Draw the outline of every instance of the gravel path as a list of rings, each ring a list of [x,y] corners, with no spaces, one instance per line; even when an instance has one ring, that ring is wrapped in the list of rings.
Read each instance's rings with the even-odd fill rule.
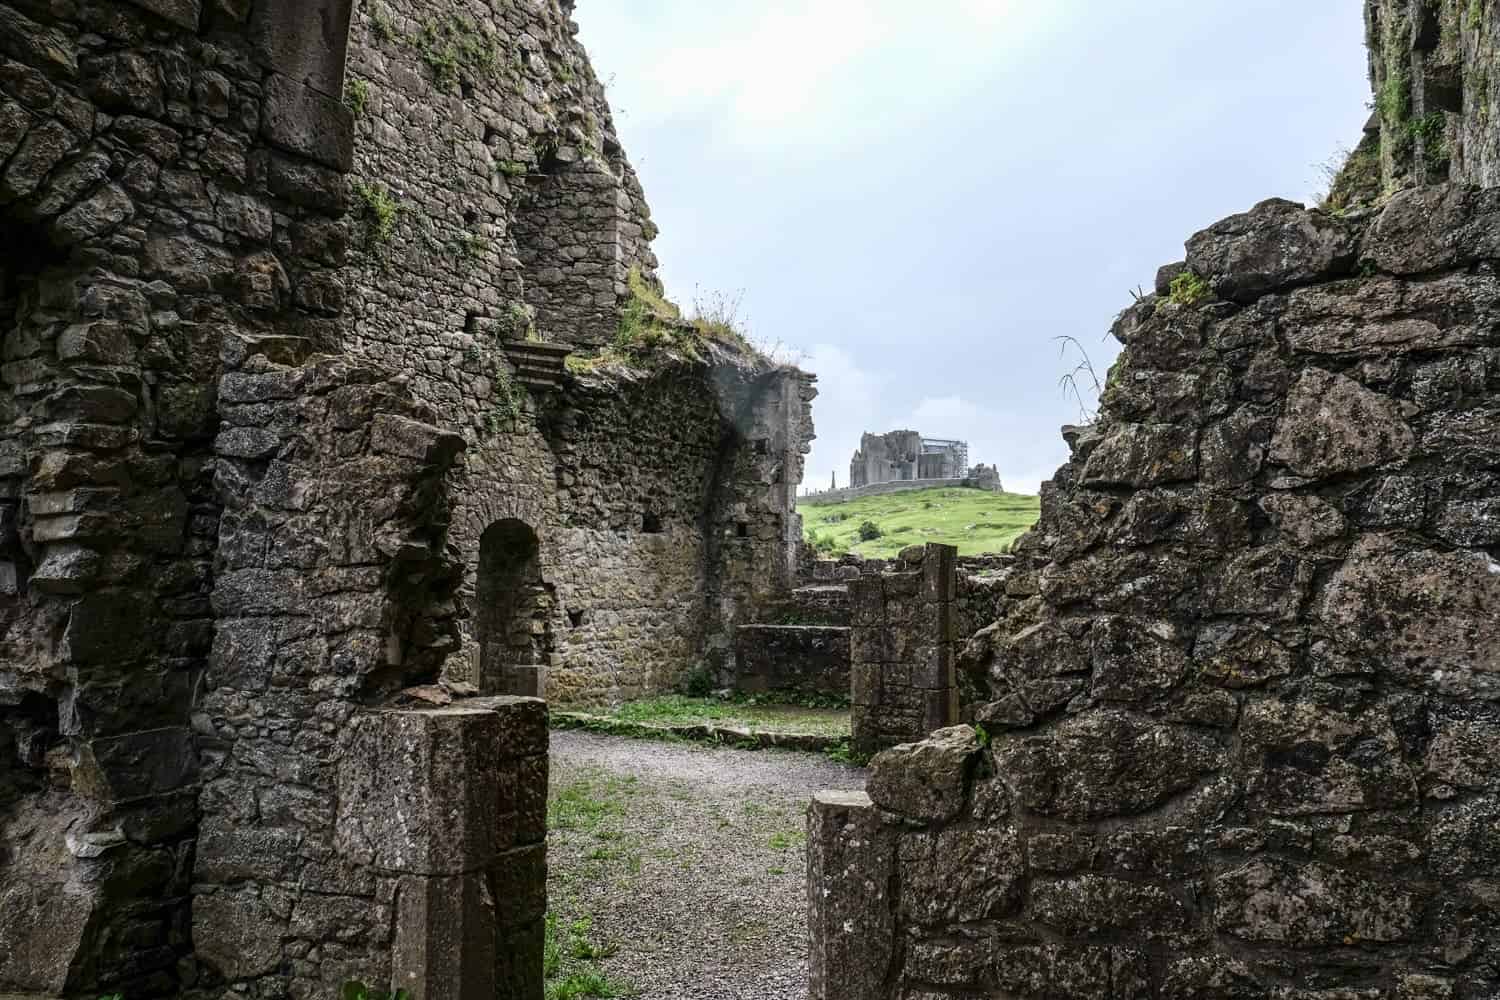
[[[803,1000],[806,996],[805,809],[817,789],[863,789],[866,771],[811,754],[745,751],[643,741],[579,731],[552,732],[549,813],[549,900],[562,961],[551,982],[554,989],[570,976],[595,970],[619,986],[632,985],[645,1000]]]

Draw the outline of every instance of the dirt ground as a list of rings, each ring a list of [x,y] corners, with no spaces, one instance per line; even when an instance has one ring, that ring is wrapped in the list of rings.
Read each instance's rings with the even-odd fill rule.
[[[866,771],[811,754],[712,748],[684,743],[658,743],[577,731],[553,732],[549,804],[549,1000],[602,996],[718,1000],[802,1000],[806,997],[805,810],[817,789],[863,789]]]

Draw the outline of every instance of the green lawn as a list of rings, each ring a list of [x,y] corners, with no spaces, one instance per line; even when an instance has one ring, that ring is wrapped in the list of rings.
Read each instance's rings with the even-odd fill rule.
[[[1039,497],[957,487],[940,487],[860,498],[840,503],[818,503],[815,497],[798,501],[806,539],[815,545],[824,540],[824,555],[834,555],[852,552],[871,558],[890,558],[909,545],[934,542],[957,546],[960,555],[974,555],[1006,551],[1013,540],[1034,525],[1039,515]],[[860,540],[859,528],[867,520],[881,528],[882,537],[866,541]]]

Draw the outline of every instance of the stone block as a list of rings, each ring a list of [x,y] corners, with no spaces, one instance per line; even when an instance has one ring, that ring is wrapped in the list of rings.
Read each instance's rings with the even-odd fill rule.
[[[808,814],[808,848],[809,1000],[862,1000],[885,995],[885,980],[895,949],[895,917],[888,893],[895,860],[895,842],[891,831],[882,825],[877,811],[865,793],[824,791],[814,795]]]
[[[465,700],[461,706],[495,712],[500,718],[500,732],[499,753],[504,758],[520,758],[547,754],[549,743],[549,721],[547,703],[540,698],[511,696],[491,696]]]
[[[1341,814],[1399,807],[1416,803],[1417,789],[1413,774],[1403,760],[1402,747],[1387,707],[1379,704],[1359,714],[1345,713],[1315,702],[1275,699],[1254,702],[1245,709],[1240,731],[1241,763],[1249,777],[1248,800],[1257,808],[1276,816]]]
[[[267,68],[335,100],[341,99],[353,0],[257,0],[250,21],[250,39],[257,61]]]
[[[193,938],[197,960],[229,980],[250,978],[271,973],[280,965],[282,958],[281,941],[287,929],[287,917],[280,914],[251,887],[235,892],[223,892],[196,895],[193,905]]]
[[[1118,424],[1111,429],[1105,438],[1093,451],[1083,469],[1083,484],[1089,486],[1129,486],[1139,488],[1194,479],[1197,475],[1198,461],[1194,428],[1171,424]]]
[[[193,32],[198,30],[201,13],[201,0],[127,0],[137,6],[153,13],[181,27]]]
[[[973,922],[1015,915],[1020,905],[1028,872],[1015,828],[1003,825],[956,826],[932,832],[916,832],[902,835],[899,846],[900,886],[900,911],[903,919],[917,925]]]
[[[1416,931],[1422,918],[1423,901],[1417,896],[1384,880],[1376,881],[1350,871],[1315,862],[1299,863],[1284,859],[1258,859],[1217,877],[1215,920],[1218,932],[1256,943],[1288,945],[1296,947],[1334,947],[1356,941],[1368,943],[1404,941]]]
[[[1246,303],[1265,293],[1345,273],[1353,268],[1359,235],[1354,226],[1325,213],[1308,211],[1300,204],[1272,198],[1255,206],[1250,212],[1225,219],[1187,240],[1187,264],[1192,271],[1209,280],[1218,296]]]
[[[1368,389],[1348,377],[1312,368],[1302,374],[1288,396],[1285,413],[1279,422],[1271,444],[1270,460],[1284,465],[1300,476],[1319,478],[1371,468],[1408,457],[1416,440],[1396,400]]]
[[[376,413],[371,425],[371,449],[376,453],[413,459],[440,468],[445,468],[466,445],[461,435],[393,413]]]
[[[89,930],[94,912],[99,903],[99,890],[37,878],[34,872],[21,870],[0,877],[0,963],[0,986],[50,996],[61,996],[69,984],[69,972],[90,947]]]
[[[1020,802],[1035,813],[1076,822],[1136,814],[1154,807],[1224,766],[1225,753],[1213,736],[1193,729],[1153,723],[1113,709],[1097,709],[1069,718],[1048,730],[1045,735],[1018,740],[996,749],[996,766],[1011,777]]]
[[[343,857],[393,873],[430,875],[458,875],[483,871],[496,861],[501,843],[499,770],[500,716],[490,711],[457,707],[439,709],[374,711],[355,716],[341,754],[338,779],[339,799],[336,845]]]
[[[963,807],[970,764],[981,748],[977,733],[968,725],[937,731],[922,742],[898,745],[877,755],[871,762],[867,789],[870,799],[881,808],[918,822],[943,822],[956,816]]]
[[[286,151],[305,156],[317,162],[345,173],[353,169],[353,112],[336,99],[274,72],[267,80],[262,110],[261,131],[267,140]]]

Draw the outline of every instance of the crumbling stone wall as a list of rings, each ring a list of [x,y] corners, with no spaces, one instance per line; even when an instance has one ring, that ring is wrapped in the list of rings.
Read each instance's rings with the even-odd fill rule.
[[[1500,11],[1484,0],[1365,0],[1365,15],[1374,110],[1363,140],[1334,186],[1335,206],[1370,201],[1402,187],[1447,181],[1491,186],[1500,183],[1500,142],[1495,139],[1496,104],[1500,102],[1500,82],[1492,71],[1500,54]]]
[[[977,718],[989,740],[964,726],[875,759],[866,800],[819,798],[811,817],[814,996],[1192,998],[1492,997],[1500,986],[1500,916],[1489,883],[1500,859],[1495,776],[1500,633],[1500,351],[1494,240],[1498,192],[1455,186],[1400,193],[1377,215],[1344,220],[1273,200],[1190,239],[1187,263],[1214,291],[1196,302],[1170,301],[1164,288],[1124,312],[1113,331],[1126,347],[1108,382],[1098,424],[1069,434],[1073,457],[1044,488],[1041,524],[1019,544],[1011,611],[1029,624],[1017,631],[1000,624],[971,641],[967,659],[984,667]]]
[[[733,664],[733,628],[790,588],[794,546],[801,537],[794,496],[811,433],[811,379],[721,344],[642,369],[588,365],[550,387],[523,387],[506,342],[534,337],[580,349],[613,340],[633,272],[649,287],[656,282],[649,211],[616,136],[607,102],[563,6],[468,0],[462,3],[357,4],[351,42],[351,77],[363,98],[355,122],[354,186],[360,223],[342,280],[352,321],[351,352],[408,374],[410,389],[467,438],[466,462],[450,484],[455,503],[451,541],[467,569],[457,597],[460,647],[448,657],[445,678],[491,691],[483,664],[479,567],[483,533],[502,519],[523,522],[537,537],[538,600],[532,604],[535,641],[514,691],[574,704],[603,704],[666,689],[701,662]],[[391,229],[381,237],[373,206],[385,198],[392,209]]]
[[[360,4],[344,0],[142,0],[83,3],[0,2],[0,770],[0,991],[327,995],[342,975],[378,980],[404,952],[393,870],[365,871],[336,846],[338,771],[364,752],[350,740],[365,712],[411,688],[442,701],[477,675],[477,579],[484,531],[511,517],[536,534],[538,565],[527,583],[533,686],[560,677],[555,693],[601,701],[666,686],[712,641],[723,656],[733,629],[783,577],[798,530],[791,499],[810,432],[808,378],[733,350],[665,361],[652,372],[597,366],[589,377],[516,369],[505,342],[542,334],[574,344],[597,341],[623,307],[633,271],[654,284],[649,217],[563,3]],[[530,949],[537,927],[509,926]],[[532,347],[547,368],[562,350]]]
[[[223,366],[286,344],[334,340],[295,304],[298,293],[320,282],[326,261],[309,247],[339,244],[328,228],[344,197],[337,169],[349,163],[348,113],[336,101],[342,54],[313,46],[299,53],[277,48],[267,27],[286,7],[172,0],[56,5],[17,0],[0,6],[0,228],[6,248],[0,407],[0,718],[0,820],[6,846],[0,866],[0,989],[45,992],[117,989],[135,996],[174,992],[192,977],[188,912],[200,774],[190,723],[214,634],[213,586],[222,501],[216,490],[216,387]],[[319,3],[293,11],[336,27],[339,5]]]
[[[958,720],[959,698],[955,664],[954,607],[957,586],[955,547],[931,543],[902,550],[893,570],[859,576],[849,582],[851,612],[850,647],[852,749],[866,755],[900,743],[919,739]]]

